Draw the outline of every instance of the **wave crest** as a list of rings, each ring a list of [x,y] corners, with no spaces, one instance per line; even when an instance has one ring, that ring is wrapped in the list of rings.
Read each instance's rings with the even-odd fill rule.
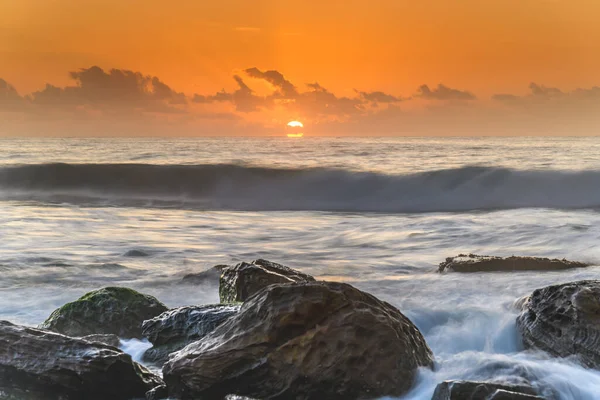
[[[526,171],[492,167],[467,167],[401,175],[390,175],[371,172],[360,172],[337,169],[315,168],[285,169],[222,164],[195,165],[99,164],[37,164],[0,168],[0,196],[4,199],[11,199],[118,205],[164,206],[230,210],[299,210],[401,213],[521,208],[528,207],[555,208],[588,208],[600,206],[600,171],[552,171],[530,170]]]

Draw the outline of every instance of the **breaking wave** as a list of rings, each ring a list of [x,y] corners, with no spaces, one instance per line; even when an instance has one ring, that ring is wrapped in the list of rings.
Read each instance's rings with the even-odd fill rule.
[[[5,200],[30,200],[48,202],[137,206],[156,206],[230,210],[298,210],[405,213],[525,208],[592,208],[600,206],[600,171],[517,170],[504,168],[474,166],[400,175],[321,168],[303,168],[291,169],[222,164],[191,165],[105,164],[36,164],[0,168],[0,197]]]

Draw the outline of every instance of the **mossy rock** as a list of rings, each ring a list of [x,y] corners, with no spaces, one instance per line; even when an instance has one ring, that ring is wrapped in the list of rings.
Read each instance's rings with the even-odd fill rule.
[[[97,334],[113,334],[123,338],[142,338],[142,331],[141,326],[143,321],[154,317],[169,309],[165,305],[152,296],[143,294],[131,289],[122,287],[106,287],[86,294],[74,302],[68,303],[54,311],[46,321],[39,326],[40,328],[70,336],[83,336]]]

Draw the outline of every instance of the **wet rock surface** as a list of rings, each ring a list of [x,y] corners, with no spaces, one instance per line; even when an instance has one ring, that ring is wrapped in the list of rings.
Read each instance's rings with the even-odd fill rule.
[[[440,264],[438,270],[440,272],[446,272],[450,271],[467,273],[472,272],[522,271],[548,271],[587,267],[590,264],[565,260],[534,257],[524,257],[514,256],[508,257],[484,256],[472,254],[461,254],[455,257],[450,257]]]
[[[167,311],[152,319],[145,321],[142,325],[142,334],[154,345],[144,353],[144,360],[151,362],[165,362],[170,353],[177,351],[189,344],[203,337],[239,311],[240,305],[208,305],[204,306],[191,306],[178,308]]]
[[[523,343],[526,348],[538,349],[558,357],[565,357],[574,356],[586,366],[594,368],[600,368],[600,280],[587,280],[555,285],[535,290],[523,305],[523,310],[517,319],[517,327],[522,337]]]
[[[96,342],[108,345],[114,347],[119,347],[120,343],[120,340],[118,336],[111,334],[95,334],[93,335],[89,335],[81,337],[81,339],[91,342]]]
[[[258,259],[250,263],[243,262],[231,267],[224,268],[220,279],[219,292],[221,303],[226,303],[241,302],[245,301],[254,294],[266,287],[273,284],[281,284],[299,282],[312,282],[316,280],[313,277],[288,267],[262,259]]]
[[[173,354],[162,370],[171,397],[186,399],[203,398],[216,399],[231,394],[267,399],[360,399],[402,395],[414,384],[418,366],[433,366],[432,353],[418,329],[396,308],[347,284],[327,282],[304,282],[281,285],[273,285],[261,291],[242,305],[240,311],[202,339]]]
[[[4,393],[5,398],[45,400],[79,399],[102,400],[108,399],[123,400],[143,397],[146,392],[163,383],[161,379],[151,373],[143,367],[132,361],[130,356],[113,347],[91,342],[37,329],[15,325],[6,321],[0,321],[0,393]]]
[[[513,385],[488,382],[462,381],[444,381],[437,386],[431,400],[537,400],[543,400],[544,398],[537,395],[535,389],[530,386],[524,385]]]
[[[131,289],[119,287],[108,287],[87,293],[76,301],[66,304],[53,312],[47,320],[38,327],[66,335],[78,337],[95,334],[113,334],[123,338],[142,338],[142,331],[141,326],[143,321],[150,319],[169,309],[154,297],[140,293]]]

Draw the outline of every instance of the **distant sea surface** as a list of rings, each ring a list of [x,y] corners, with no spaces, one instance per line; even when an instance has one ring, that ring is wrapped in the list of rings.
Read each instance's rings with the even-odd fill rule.
[[[600,277],[600,266],[562,272],[523,272],[438,275],[436,266],[447,257],[463,253],[557,257],[600,264],[600,138],[439,138],[305,139],[273,139],[0,139],[0,319],[37,326],[51,311],[91,290],[108,285],[124,285],[156,296],[170,307],[218,302],[217,287],[181,285],[182,276],[217,265],[263,258],[297,268],[322,279],[348,282],[394,304],[420,328],[439,362],[436,372],[423,371],[414,390],[403,399],[430,399],[436,383],[446,379],[483,380],[500,374],[509,382],[525,370],[537,386],[551,388],[562,399],[597,399],[600,392],[600,373],[522,350],[516,332],[513,302],[537,288],[556,283]],[[141,250],[143,257],[128,257],[129,250]]]

